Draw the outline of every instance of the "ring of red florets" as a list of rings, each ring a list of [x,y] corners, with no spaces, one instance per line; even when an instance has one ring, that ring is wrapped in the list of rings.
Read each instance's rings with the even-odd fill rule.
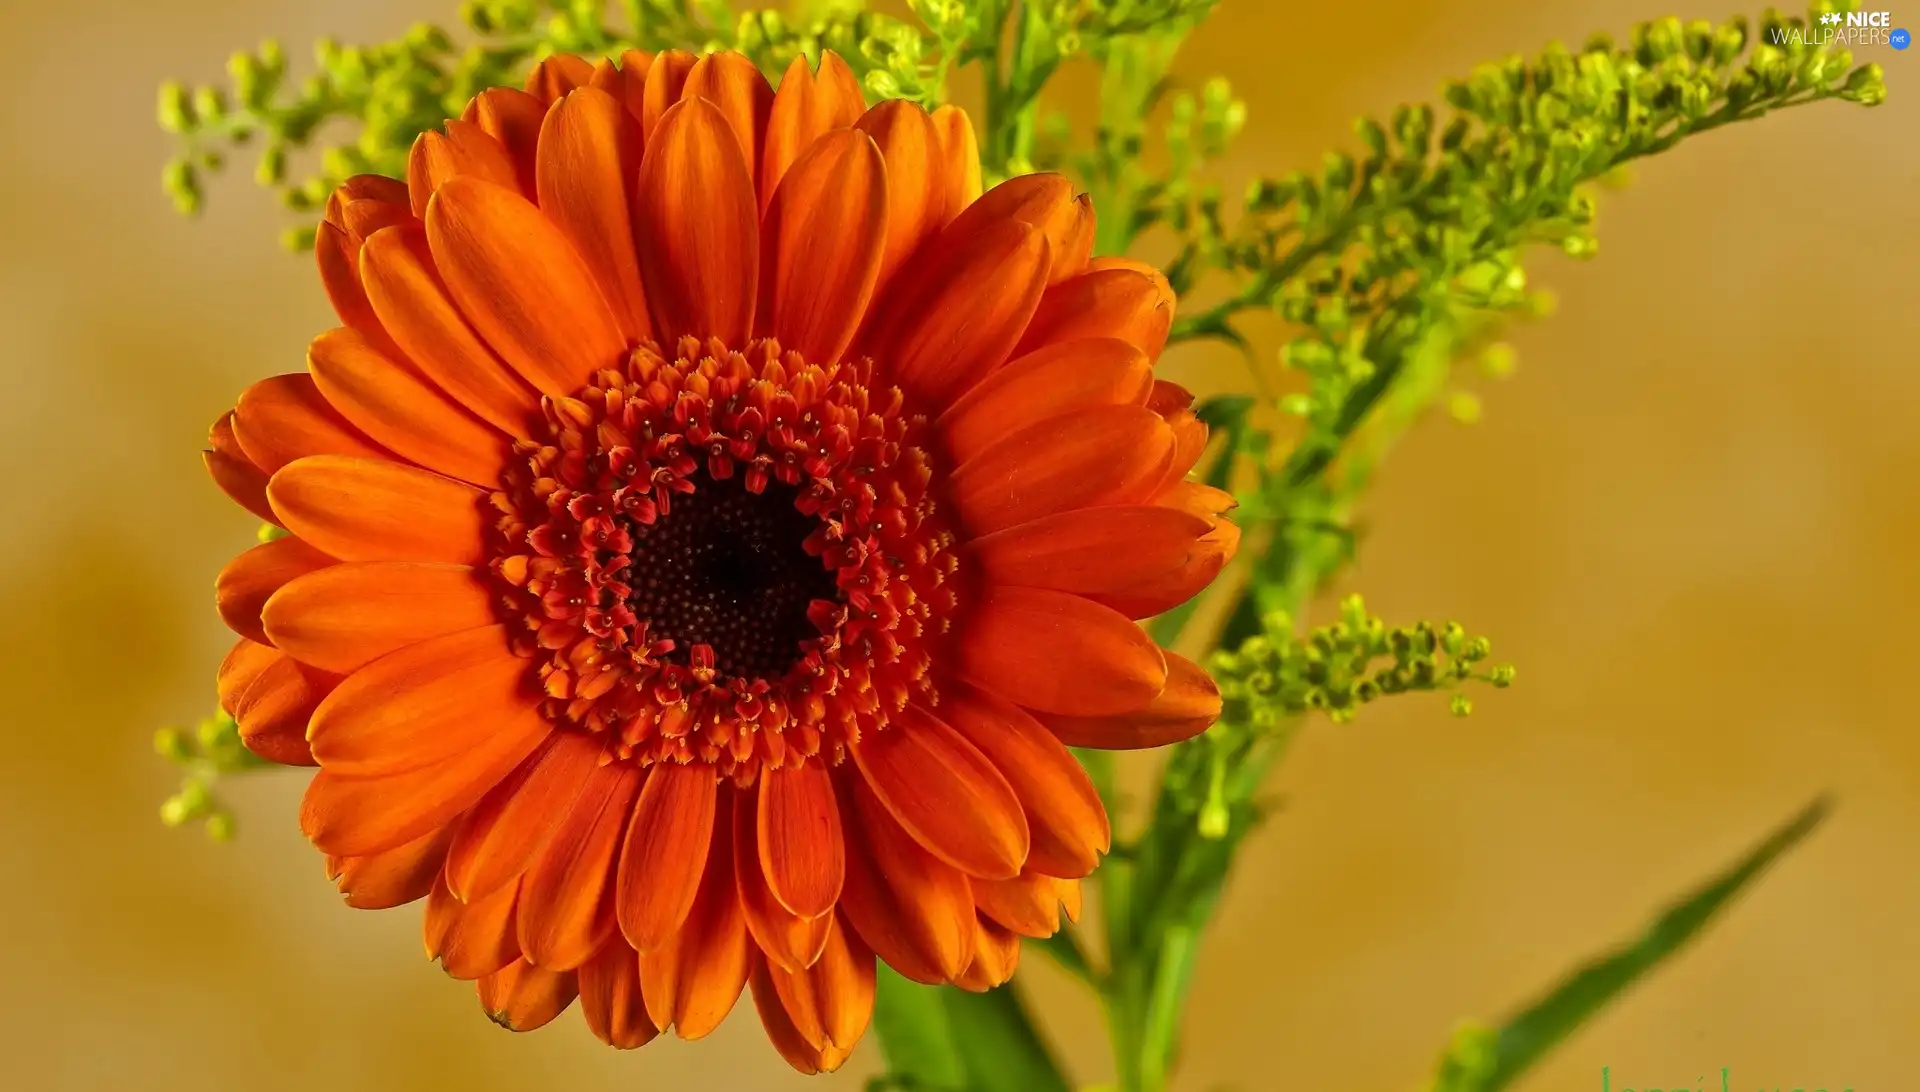
[[[767,338],[739,350],[686,337],[670,361],[649,341],[633,351],[624,370],[603,371],[575,397],[545,398],[541,434],[517,443],[493,503],[500,512],[491,571],[507,591],[503,602],[516,653],[533,660],[546,714],[560,726],[602,734],[611,757],[644,765],[664,761],[705,763],[745,784],[763,767],[796,767],[815,755],[837,765],[847,745],[932,689],[933,647],[956,606],[954,537],[935,510],[924,418],[906,415],[899,389],[874,390],[870,361],[812,364]],[[804,614],[812,629],[783,673],[751,677],[720,671],[709,645],[680,648],[659,623],[634,611],[636,581],[648,565],[644,532],[689,503],[703,481],[762,497],[791,496],[793,508],[810,519],[803,549],[823,567],[837,596],[811,600]]]

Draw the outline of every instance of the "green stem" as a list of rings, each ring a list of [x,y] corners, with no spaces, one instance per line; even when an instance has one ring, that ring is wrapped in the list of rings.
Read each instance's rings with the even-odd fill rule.
[[[985,56],[987,90],[985,107],[987,138],[983,157],[990,172],[1002,177],[1031,162],[1036,136],[1039,93],[1061,58],[1052,49],[1047,26],[1031,2],[1021,2],[1015,12],[1011,55],[1003,59],[997,49]]]
[[[1146,1055],[1143,1040],[1145,1030],[1135,975],[1130,973],[1122,980],[1113,981],[1109,989],[1102,992],[1102,1004],[1109,1030],[1109,1038],[1116,1069],[1115,1078],[1119,1092],[1158,1092],[1157,1087],[1147,1084],[1144,1063]]]
[[[1164,1087],[1170,1070],[1179,1033],[1184,999],[1190,985],[1198,950],[1198,926],[1181,925],[1169,929],[1161,941],[1160,955],[1142,1021],[1141,1063],[1142,1087],[1149,1092],[1155,1092]]]

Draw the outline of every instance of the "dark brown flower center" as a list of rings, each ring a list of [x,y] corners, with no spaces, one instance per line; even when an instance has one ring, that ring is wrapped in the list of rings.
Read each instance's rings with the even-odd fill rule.
[[[935,655],[959,603],[957,541],[936,505],[924,417],[907,413],[900,389],[876,385],[870,360],[814,364],[766,339],[740,348],[683,338],[668,351],[643,343],[620,368],[600,372],[574,396],[545,398],[535,435],[520,443],[492,503],[497,512],[491,562],[514,651],[530,660],[529,680],[543,692],[542,711],[560,727],[602,735],[610,758],[639,764],[701,762],[746,786],[764,768],[844,760],[851,740],[885,728],[896,713],[933,692]]]
[[[834,574],[804,544],[820,522],[795,508],[798,489],[775,483],[755,495],[739,476],[717,481],[703,470],[692,475],[693,492],[675,497],[670,508],[650,525],[622,517],[634,541],[627,577],[630,607],[652,638],[672,641],[675,647],[661,658],[686,665],[695,645],[711,647],[714,667],[722,677],[775,678],[785,673],[803,656],[803,642],[821,634],[808,615],[814,601],[839,602]]]

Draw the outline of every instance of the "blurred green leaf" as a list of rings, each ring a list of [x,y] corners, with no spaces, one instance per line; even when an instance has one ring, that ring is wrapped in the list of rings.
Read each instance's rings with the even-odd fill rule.
[[[1038,1034],[1013,988],[1003,987],[979,994],[952,987],[930,987],[911,982],[881,963],[878,969],[875,1023],[889,1072],[869,1087],[927,1092],[1071,1092],[1070,1086]]]
[[[1779,858],[1802,841],[1828,816],[1832,800],[1822,795],[1780,827],[1734,865],[1663,912],[1632,942],[1587,964],[1495,1032],[1465,1028],[1444,1057],[1432,1087],[1435,1092],[1496,1092],[1509,1086],[1543,1056],[1640,979],[1679,952]]]
[[[966,1078],[940,989],[910,982],[881,961],[877,969],[874,1023],[889,1071],[880,1087],[959,1091],[964,1088]]]

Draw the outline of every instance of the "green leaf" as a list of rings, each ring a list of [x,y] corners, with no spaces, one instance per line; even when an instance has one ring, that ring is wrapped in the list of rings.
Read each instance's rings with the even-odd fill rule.
[[[901,977],[883,962],[877,968],[874,1027],[880,1041],[890,1075],[896,1086],[959,1091],[965,1088],[966,1077],[940,988],[924,986]]]
[[[1641,978],[1679,952],[1781,856],[1801,842],[1825,819],[1833,804],[1822,795],[1779,828],[1734,865],[1663,912],[1634,941],[1583,966],[1537,1002],[1510,1019],[1497,1033],[1463,1032],[1443,1059],[1433,1086],[1435,1092],[1493,1092],[1508,1087],[1543,1056]]]
[[[1071,1092],[1070,1086],[1031,1022],[1013,987],[1002,987],[979,995],[953,987],[930,987],[911,982],[882,964],[878,969],[874,1022],[889,1071],[881,1086],[927,1092],[995,1092],[1013,1088],[1026,1092]]]

